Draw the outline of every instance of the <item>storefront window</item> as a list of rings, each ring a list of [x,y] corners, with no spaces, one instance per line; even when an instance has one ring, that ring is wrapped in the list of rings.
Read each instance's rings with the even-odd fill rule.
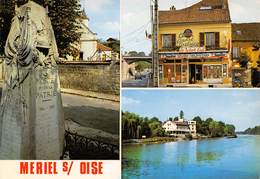
[[[204,65],[203,68],[203,75],[204,79],[218,79],[222,78],[222,65]]]

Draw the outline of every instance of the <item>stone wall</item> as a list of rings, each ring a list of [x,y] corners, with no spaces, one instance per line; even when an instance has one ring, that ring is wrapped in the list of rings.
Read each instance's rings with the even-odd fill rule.
[[[74,89],[78,90],[91,91],[103,93],[119,95],[120,87],[120,67],[119,63],[101,62],[63,62],[58,64],[59,68],[59,72],[61,87],[64,88]]]

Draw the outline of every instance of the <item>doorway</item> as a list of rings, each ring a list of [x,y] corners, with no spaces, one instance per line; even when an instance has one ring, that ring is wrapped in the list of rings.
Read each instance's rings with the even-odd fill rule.
[[[202,65],[198,64],[189,64],[189,82],[190,84],[194,84],[202,82]]]

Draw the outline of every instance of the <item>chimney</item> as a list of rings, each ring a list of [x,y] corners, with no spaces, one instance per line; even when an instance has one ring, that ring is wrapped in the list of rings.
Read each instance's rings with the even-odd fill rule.
[[[173,5],[174,6],[171,6],[170,10],[173,11],[177,10],[175,9],[177,8]]]

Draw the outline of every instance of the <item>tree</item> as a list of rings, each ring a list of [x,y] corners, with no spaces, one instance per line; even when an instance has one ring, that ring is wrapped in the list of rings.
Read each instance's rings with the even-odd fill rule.
[[[146,56],[144,52],[139,52],[138,55],[140,57],[145,57]]]
[[[179,117],[177,115],[175,118],[174,116],[174,121],[178,121],[179,119]]]
[[[134,51],[130,51],[129,53],[128,51],[128,55],[132,57],[137,56],[138,56],[138,52]]]
[[[15,0],[10,0],[6,1],[0,1],[0,55],[3,55],[4,53],[4,48],[8,34],[10,29],[11,21],[14,16],[15,12]]]
[[[235,126],[230,124],[226,124],[225,129],[224,128],[225,135],[229,136],[230,135],[235,135]]]
[[[247,65],[250,60],[249,56],[245,53],[242,53],[240,56],[240,61],[239,59],[240,66],[244,68],[248,66]]]
[[[136,62],[135,69],[140,72],[145,70],[146,69],[147,69],[151,68],[151,64],[148,62],[142,61],[138,61],[140,62]]]
[[[114,52],[119,53],[120,53],[120,40],[112,38],[110,38],[105,41],[99,40],[100,42],[101,43],[105,45],[106,46],[110,47]]]
[[[52,3],[50,4],[49,11],[49,15],[51,19],[54,31],[60,56],[65,58],[67,54],[68,55],[75,57],[79,55],[79,49],[74,45],[79,43],[81,35],[80,28],[81,28],[79,19],[80,20],[82,12],[80,9],[80,4],[79,0],[65,0],[67,1],[52,0]]]
[[[184,113],[181,109],[180,114],[180,119],[183,119],[184,117]]]

